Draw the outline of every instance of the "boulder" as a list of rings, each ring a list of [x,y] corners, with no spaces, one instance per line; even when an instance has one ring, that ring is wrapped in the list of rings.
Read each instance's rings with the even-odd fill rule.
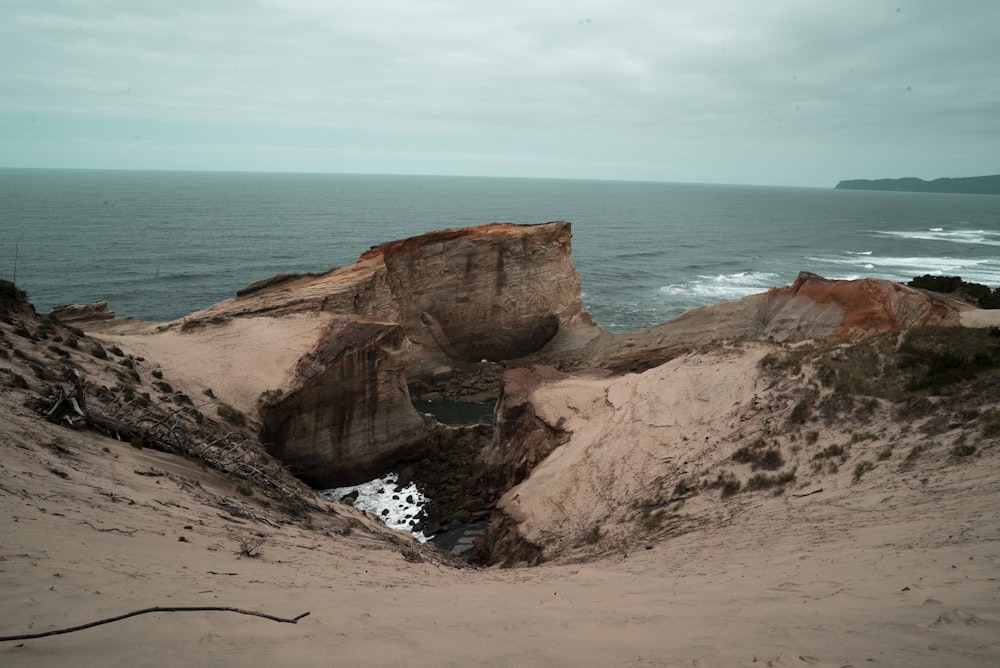
[[[56,306],[51,311],[51,315],[64,324],[72,326],[85,327],[92,324],[114,319],[115,311],[108,309],[108,301],[99,301],[91,304],[76,304]]]

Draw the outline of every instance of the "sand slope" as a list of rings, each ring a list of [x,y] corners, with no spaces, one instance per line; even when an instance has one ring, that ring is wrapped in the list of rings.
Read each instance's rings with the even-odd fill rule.
[[[364,526],[368,521],[346,509],[313,516],[312,527],[287,521],[234,490],[233,483],[182,459],[133,447],[85,432],[72,432],[48,425],[19,405],[19,395],[5,390],[0,397],[5,418],[0,461],[0,635],[50,630],[151,606],[218,605],[254,609],[281,616],[309,615],[294,626],[230,613],[158,613],[61,636],[0,644],[0,664],[7,666],[241,666],[274,664],[304,666],[719,666],[756,665],[995,666],[1000,660],[1000,480],[994,448],[960,464],[932,452],[906,475],[872,476],[805,497],[740,496],[738,504],[720,504],[709,522],[677,537],[648,540],[588,563],[544,565],[535,569],[462,569],[434,560],[407,562],[400,547]],[[238,556],[240,537],[265,537],[260,559]],[[267,522],[236,518],[219,505],[224,502],[246,508]],[[344,537],[344,517],[357,517],[358,526]]]

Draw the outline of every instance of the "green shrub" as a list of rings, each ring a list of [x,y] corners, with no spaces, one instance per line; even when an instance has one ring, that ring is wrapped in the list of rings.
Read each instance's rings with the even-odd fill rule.
[[[836,457],[846,460],[847,454],[845,447],[841,445],[835,444],[827,447],[821,451],[815,454],[813,460],[830,459]]]
[[[721,498],[725,499],[734,495],[740,491],[742,484],[738,478],[730,471],[725,471],[718,474],[716,480],[706,485],[710,488],[717,488],[721,489]]]
[[[237,480],[236,483],[236,491],[242,495],[247,496],[253,496],[254,492],[254,487],[249,481],[245,480]]]
[[[650,529],[658,527],[666,516],[666,509],[662,508],[655,510],[648,508],[646,508],[641,517],[641,523],[643,527]]]
[[[217,414],[224,420],[235,426],[245,426],[246,422],[246,417],[244,413],[228,404],[220,401],[217,407]]]
[[[15,326],[14,333],[17,335],[30,340],[35,340],[36,337],[31,333],[23,323],[18,322],[16,328]]]
[[[1000,288],[992,289],[985,285],[962,280],[960,276],[943,276],[927,274],[913,279],[907,284],[913,287],[946,294],[955,294],[959,297],[983,309],[993,309],[1000,308]]]
[[[814,397],[810,396],[800,400],[794,407],[789,415],[788,422],[793,425],[801,425],[808,421],[811,414]]]
[[[600,524],[595,524],[584,534],[580,541],[580,545],[593,545],[599,542],[601,535],[601,528]]]
[[[971,444],[959,444],[952,447],[951,453],[953,456],[961,458],[967,457],[973,455],[977,450],[976,446]]]
[[[796,476],[796,471],[794,468],[787,471],[772,475],[760,473],[753,475],[747,482],[745,488],[749,491],[753,491],[775,487],[782,486],[793,481]]]
[[[20,375],[8,369],[1,369],[6,372],[9,378],[9,383],[11,387],[22,389],[28,389],[29,386],[26,380]]]
[[[988,438],[1000,435],[1000,412],[994,413],[987,419],[982,428],[982,435]]]
[[[752,470],[762,469],[767,470],[777,470],[785,463],[779,450],[775,448],[762,448],[758,446],[744,446],[737,450],[732,457],[733,461],[740,463],[750,463]],[[763,444],[763,440],[759,443]]]
[[[27,302],[27,295],[25,291],[17,287],[11,280],[0,279],[0,305],[11,306],[21,303]]]
[[[900,368],[906,372],[911,379],[905,388],[912,391],[923,390],[935,392],[953,384],[973,379],[983,372],[1000,367],[1000,338],[990,331],[979,328],[955,327],[920,327],[910,331],[900,347]]]
[[[867,460],[863,460],[854,467],[853,477],[854,482],[858,482],[865,473],[874,469],[875,465],[871,462]]]
[[[266,406],[273,403],[277,403],[283,397],[283,390],[279,388],[280,389],[272,389],[263,391],[258,398],[258,404],[262,406]]]
[[[55,379],[48,369],[39,364],[32,362],[30,366],[33,372],[38,379],[46,381],[51,381]]]
[[[918,444],[913,446],[904,461],[904,464],[909,465],[916,461],[930,446],[926,444]]]

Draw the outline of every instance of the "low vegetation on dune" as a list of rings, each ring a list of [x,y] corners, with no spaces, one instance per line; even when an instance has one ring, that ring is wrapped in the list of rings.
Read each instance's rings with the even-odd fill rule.
[[[772,349],[759,357],[758,370],[767,389],[757,398],[764,410],[744,410],[730,431],[705,441],[667,444],[667,461],[680,460],[643,491],[588,530],[574,544],[547,550],[546,558],[576,560],[630,550],[639,541],[667,538],[697,530],[758,503],[786,503],[799,497],[862,485],[892,486],[903,480],[927,480],[994,454],[1000,441],[1000,330],[957,327],[922,327],[903,332],[880,334],[854,342],[816,341],[799,344],[732,343],[735,349],[767,345]]]
[[[193,459],[227,474],[235,483],[235,490],[247,496],[257,488],[287,511],[298,515],[310,505],[311,493],[282,469],[254,439],[251,431],[239,429],[250,426],[244,414],[210,397],[196,403],[187,394],[174,388],[154,362],[124,352],[118,346],[87,336],[81,329],[63,324],[53,316],[39,316],[28,302],[26,294],[9,281],[0,281],[0,392],[18,390],[26,395],[26,405],[60,428],[89,429],[143,449],[147,447]],[[220,419],[213,418],[209,409],[214,407]]]
[[[879,468],[905,472],[933,451],[949,465],[995,445],[1000,423],[1000,328],[920,327],[908,331],[881,334],[854,342],[817,342],[777,348],[760,359],[760,369],[785,391],[784,398],[791,407],[783,425],[774,432],[770,446],[760,439],[735,451],[732,461],[763,469],[762,462],[781,462],[786,458],[800,466],[797,477],[801,482],[836,473],[847,463],[855,484]],[[763,486],[744,483],[744,490]]]
[[[913,279],[908,282],[909,286],[955,296],[983,309],[1000,309],[1000,288],[991,288],[985,285],[962,280],[960,276],[943,276],[927,274]]]

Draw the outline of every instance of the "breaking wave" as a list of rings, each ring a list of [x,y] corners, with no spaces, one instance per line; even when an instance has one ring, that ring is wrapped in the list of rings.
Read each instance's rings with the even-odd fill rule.
[[[924,230],[882,231],[874,231],[875,235],[915,240],[922,240],[977,245],[1000,246],[1000,231],[977,229],[953,229],[947,230],[941,227],[935,227]]]
[[[737,299],[768,290],[778,284],[779,274],[771,272],[749,271],[743,271],[727,274],[720,274],[712,276],[697,276],[694,280],[666,285],[659,289],[661,294],[669,296],[681,296],[693,298],[703,302],[724,299]]]

